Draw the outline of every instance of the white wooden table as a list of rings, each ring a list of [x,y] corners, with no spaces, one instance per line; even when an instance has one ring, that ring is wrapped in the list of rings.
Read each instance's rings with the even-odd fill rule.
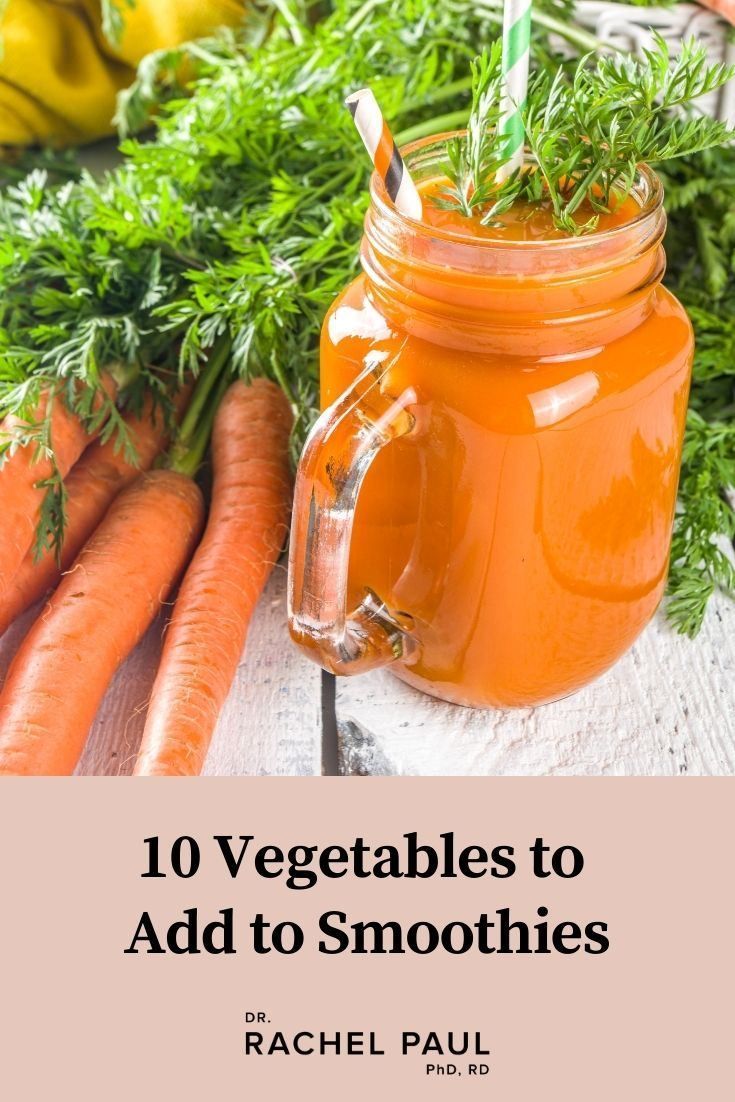
[[[674,634],[659,616],[628,655],[601,680],[571,698],[533,710],[477,711],[437,702],[382,671],[335,682],[299,653],[287,637],[285,607],[285,568],[278,566],[257,609],[242,662],[207,758],[205,773],[221,775],[317,775],[323,772],[356,775],[626,775],[735,774],[735,605],[721,597],[714,602],[701,635],[693,642]],[[84,774],[127,775],[131,770],[144,723],[146,703],[154,675],[163,624],[159,620],[118,673],[101,708],[78,772]],[[33,617],[33,610],[0,641],[0,678]]]

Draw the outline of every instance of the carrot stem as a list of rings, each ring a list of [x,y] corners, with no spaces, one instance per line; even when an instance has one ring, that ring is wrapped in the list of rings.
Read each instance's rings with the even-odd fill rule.
[[[194,478],[205,456],[211,435],[214,420],[222,398],[232,381],[228,372],[223,372],[219,380],[213,396],[186,448],[182,451],[176,450],[176,454],[172,454],[167,464],[168,468],[176,471],[189,477]]]
[[[204,457],[210,436],[216,410],[230,380],[230,373],[225,369],[231,348],[231,338],[227,332],[221,336],[215,344],[205,367],[197,382],[193,397],[183,419],[175,442],[164,465],[168,468],[193,478]]]
[[[197,380],[195,391],[188,409],[182,421],[177,440],[186,446],[198,429],[200,417],[210,394],[218,379],[221,371],[229,355],[231,347],[231,338],[229,333],[224,333],[217,339],[204,369]]]

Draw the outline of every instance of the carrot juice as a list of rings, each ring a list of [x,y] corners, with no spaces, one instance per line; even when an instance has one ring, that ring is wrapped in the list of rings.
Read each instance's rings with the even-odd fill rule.
[[[431,198],[441,190],[442,139],[432,138],[407,150],[407,161],[423,195],[422,223],[400,216],[374,177],[361,254],[362,274],[336,299],[324,322],[321,347],[321,398],[324,411],[302,459],[292,540],[291,628],[295,639],[324,666],[344,674],[390,662],[395,674],[428,693],[471,706],[531,706],[574,692],[610,667],[642,631],[662,598],[667,572],[693,349],[692,330],[684,309],[662,285],[664,216],[660,183],[652,172],[642,168],[630,195],[601,214],[595,232],[573,237],[558,231],[545,204],[516,205],[493,226],[435,206]],[[582,222],[594,212],[579,208]]]

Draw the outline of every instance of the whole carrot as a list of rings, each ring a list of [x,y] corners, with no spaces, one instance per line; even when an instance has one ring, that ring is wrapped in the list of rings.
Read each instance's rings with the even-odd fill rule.
[[[54,467],[49,457],[39,453],[36,443],[32,442],[18,448],[7,457],[0,467],[0,501],[2,505],[2,531],[0,535],[0,601],[2,599],[33,542],[46,490],[43,483],[53,475]],[[45,394],[42,399],[34,419],[40,423],[46,415],[49,401],[53,403],[51,411],[50,443],[53,448],[58,473],[64,478],[95,435],[89,433],[79,417],[70,411],[61,396]],[[29,423],[11,414],[4,421],[0,435],[0,442],[6,443],[26,434]]]
[[[29,551],[0,599],[0,636],[15,619],[56,585],[62,573],[67,570],[104,515],[113,499],[143,472],[148,469],[165,446],[167,437],[165,418],[160,408],[154,410],[152,401],[148,399],[140,416],[129,415],[125,419],[129,439],[135,452],[135,461],[131,461],[116,444],[115,438],[90,445],[66,478],[66,521],[63,544],[59,561],[53,550],[47,550],[38,559]],[[184,401],[190,390],[186,388],[180,392]]]
[[[119,495],[17,652],[0,699],[0,774],[61,775],[73,773],[98,708],[114,673],[148,628],[186,564],[201,531],[204,509],[201,493],[190,478],[172,471],[160,470],[141,475],[129,488]]]
[[[234,677],[242,652],[253,609],[284,543],[290,506],[291,482],[288,447],[293,415],[282,391],[271,382],[260,379],[249,385],[238,381],[227,390],[215,418],[212,439],[213,488],[210,514],[204,537],[185,576],[165,638],[161,663],[152,693],[140,752],[135,769],[135,775],[196,775],[201,770],[216,722]]]

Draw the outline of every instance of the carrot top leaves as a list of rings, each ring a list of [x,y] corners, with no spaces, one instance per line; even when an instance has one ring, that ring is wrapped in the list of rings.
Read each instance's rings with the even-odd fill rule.
[[[596,214],[581,225],[571,217],[584,201],[595,211],[608,210],[612,195],[626,196],[633,184],[639,163],[657,164],[725,144],[735,135],[725,124],[696,111],[696,101],[735,77],[735,65],[708,64],[706,48],[691,39],[673,59],[663,38],[656,35],[655,46],[640,59],[621,54],[582,57],[570,73],[565,66],[538,71],[530,80],[526,107],[522,113],[533,172],[517,172],[502,184],[495,184],[495,173],[508,160],[506,139],[497,132],[502,77],[500,44],[496,43],[473,64],[473,100],[466,137],[450,144],[447,170],[451,181],[439,203],[455,207],[467,216],[478,215],[483,223],[492,222],[517,199],[550,201],[557,227],[573,235],[594,230],[598,220]]]
[[[0,197],[0,414],[10,407],[28,415],[47,386],[74,380],[98,389],[101,370],[117,362],[137,373],[136,386],[156,390],[162,377],[199,373],[219,337],[232,334],[232,369],[243,378],[266,374],[282,385],[299,417],[295,440],[302,439],[317,407],[317,337],[324,310],[358,266],[357,248],[367,201],[365,161],[355,156],[353,129],[342,105],[342,94],[382,72],[376,88],[391,118],[413,122],[431,119],[444,102],[465,102],[467,61],[494,22],[482,8],[447,6],[443,0],[413,0],[415,20],[408,19],[405,0],[377,4],[337,0],[332,15],[320,22],[287,20],[266,3],[253,6],[243,29],[146,58],[138,81],[119,102],[120,127],[129,133],[148,119],[150,106],[157,106],[154,136],[123,141],[124,163],[98,181],[81,169],[71,181],[66,160],[62,180],[44,164],[19,181],[17,163],[5,173],[6,186]],[[185,99],[179,80],[182,65],[194,78]]]

